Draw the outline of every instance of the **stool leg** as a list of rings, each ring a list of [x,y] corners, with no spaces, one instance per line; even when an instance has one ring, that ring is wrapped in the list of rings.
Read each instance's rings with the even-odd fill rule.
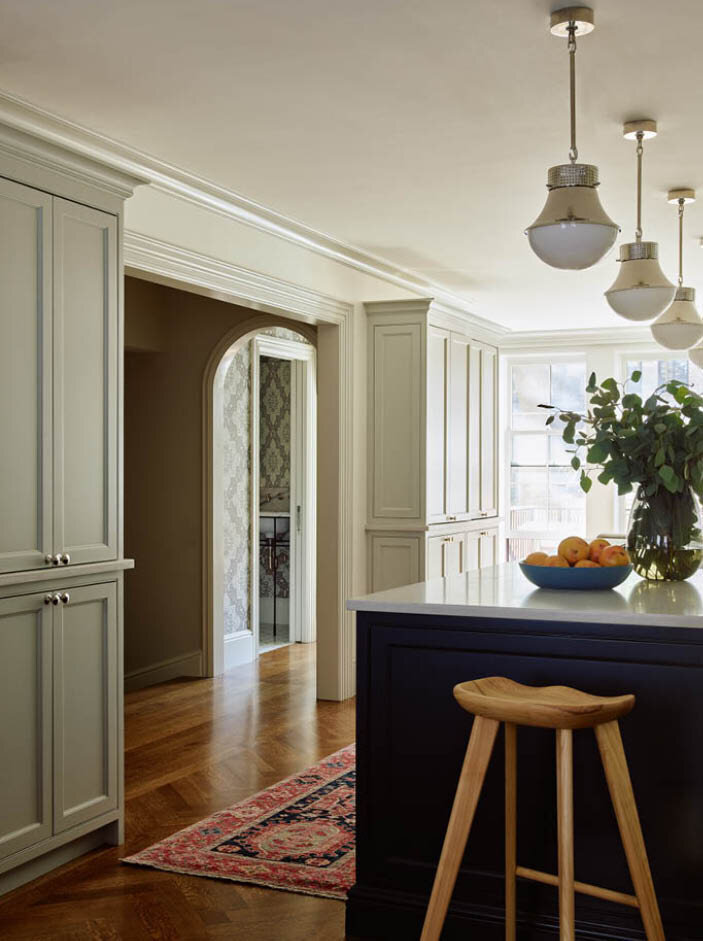
[[[499,721],[476,716],[474,722],[461,773],[423,927],[421,941],[438,941],[440,936],[464,851],[499,726]]]
[[[506,722],[504,727],[505,733],[505,937],[506,941],[516,941],[516,879],[517,857],[517,777],[516,724]]]
[[[560,941],[575,941],[575,925],[574,851],[573,842],[573,757],[572,753],[573,735],[571,729],[557,729],[556,734],[557,776],[558,857]]]
[[[608,785],[632,879],[648,941],[666,941],[650,870],[644,841],[618,722],[614,721],[595,726],[595,732]]]

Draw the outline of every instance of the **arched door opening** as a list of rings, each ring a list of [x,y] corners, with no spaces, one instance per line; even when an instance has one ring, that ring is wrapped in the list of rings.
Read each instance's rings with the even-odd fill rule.
[[[252,660],[261,653],[289,643],[315,641],[316,555],[316,414],[315,347],[303,333],[273,326],[240,337],[224,352],[215,370],[212,392],[212,646],[214,673]]]

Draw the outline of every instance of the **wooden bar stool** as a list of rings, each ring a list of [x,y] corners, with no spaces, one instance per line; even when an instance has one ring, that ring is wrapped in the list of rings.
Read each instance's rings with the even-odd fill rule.
[[[574,941],[574,891],[639,908],[648,941],[665,941],[665,938],[617,719],[632,711],[635,696],[598,697],[567,687],[528,687],[503,677],[490,677],[455,685],[454,695],[460,705],[475,716],[420,941],[437,941],[440,936],[500,723],[505,722],[505,777],[506,941],[516,941],[516,876],[559,887],[560,941]],[[635,892],[634,896],[574,881],[572,729],[594,728]],[[518,866],[516,855],[517,778],[516,725],[556,729],[558,845],[558,876]]]

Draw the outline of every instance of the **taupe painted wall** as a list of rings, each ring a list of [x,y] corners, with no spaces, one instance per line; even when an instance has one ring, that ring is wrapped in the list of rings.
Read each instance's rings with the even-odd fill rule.
[[[202,386],[204,369],[214,348],[236,325],[252,317],[253,310],[129,277],[125,279],[126,334],[130,349],[125,355],[125,555],[136,560],[136,568],[125,577],[125,673],[132,674],[158,667],[171,660],[188,657],[201,650],[202,612],[202,408]],[[287,322],[270,316],[270,324],[291,325]]]

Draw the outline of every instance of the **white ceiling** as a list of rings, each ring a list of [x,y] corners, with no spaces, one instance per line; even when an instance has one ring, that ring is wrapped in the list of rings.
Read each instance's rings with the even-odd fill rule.
[[[422,274],[469,300],[475,313],[517,329],[552,329],[626,325],[607,306],[601,295],[616,275],[615,255],[588,272],[560,272],[546,267],[530,252],[523,231],[543,207],[547,166],[568,160],[567,55],[564,42],[548,35],[548,11],[558,4],[531,0],[218,0],[0,0],[0,88],[232,189],[341,240]],[[700,0],[612,0],[595,4],[597,31],[581,41],[578,54],[579,159],[600,165],[602,204],[631,241],[634,224],[634,145],[621,139],[622,120],[644,116],[659,120],[660,136],[645,148],[644,237],[659,240],[663,265],[671,278],[675,275],[675,211],[663,198],[669,186],[701,186],[701,202],[687,211],[686,282],[703,288],[703,252],[696,245],[703,228],[703,123],[700,119],[700,44],[703,10]]]

